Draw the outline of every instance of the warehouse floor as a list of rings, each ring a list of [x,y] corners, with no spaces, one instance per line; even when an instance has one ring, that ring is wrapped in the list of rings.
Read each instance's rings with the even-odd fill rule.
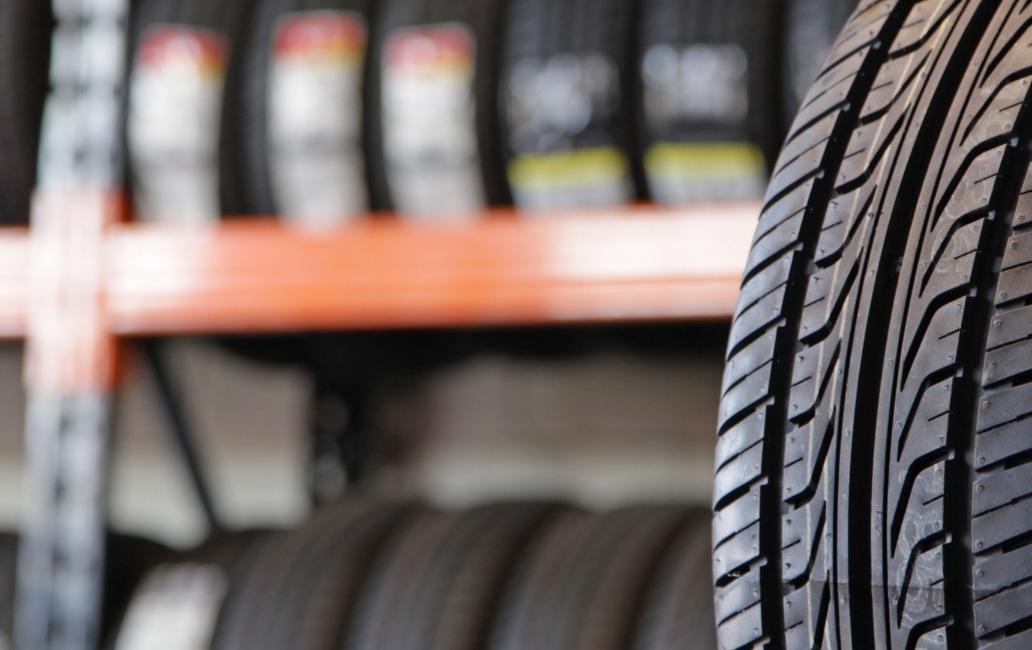
[[[560,497],[599,508],[649,500],[709,501],[712,472],[712,449],[720,387],[721,350],[704,350],[687,359],[660,361],[610,354],[563,362],[520,362],[488,356],[442,372],[432,381],[408,388],[386,399],[379,418],[395,452],[368,490],[397,495],[421,494],[442,505],[464,505],[492,499],[526,496]],[[305,514],[303,421],[308,385],[305,375],[293,369],[263,367],[235,357],[203,340],[180,340],[171,345],[172,358],[210,466],[219,507],[233,525],[288,524]],[[188,545],[202,535],[205,527],[164,432],[143,367],[134,368],[118,412],[119,423],[111,490],[113,521],[118,528],[150,534],[175,545]],[[19,513],[22,403],[20,346],[0,346],[0,526],[13,526]]]

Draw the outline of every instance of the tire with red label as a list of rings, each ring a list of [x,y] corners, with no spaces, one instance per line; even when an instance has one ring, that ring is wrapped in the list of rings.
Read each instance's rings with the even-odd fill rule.
[[[778,100],[777,20],[780,14],[781,1],[759,2],[752,0],[645,0],[642,7],[639,48],[636,59],[641,156],[652,200],[668,204],[721,200],[759,199],[763,194],[770,166],[781,143],[782,129]]]
[[[278,215],[289,221],[311,227],[333,226],[370,210],[362,133],[366,47],[368,38],[370,0],[257,0],[243,43],[243,91],[238,97],[237,120],[232,126],[241,151],[240,168],[242,211],[247,214]]]
[[[658,570],[680,531],[688,524],[699,525],[699,513],[688,508],[671,506],[641,506],[599,515],[568,511],[542,529],[521,556],[501,597],[490,640],[486,647],[492,650],[616,650],[630,647],[639,615],[652,593]],[[700,587],[707,576],[698,575],[694,578]]]
[[[589,3],[576,0],[512,0],[507,7],[499,95],[507,173],[517,207],[534,210],[628,203],[643,194],[639,175],[635,163],[632,95],[633,81],[632,55],[637,3],[632,0],[603,0]]]
[[[127,158],[136,216],[142,220],[175,223],[206,223],[240,210],[238,163],[240,153],[229,125],[238,121],[236,97],[240,88],[240,57],[236,46],[250,0],[139,0],[132,23],[132,41],[127,120]]]
[[[497,51],[502,13],[500,0],[381,0],[370,43],[366,114],[368,157],[373,203],[377,209],[394,210],[407,218],[446,218],[467,217],[489,206],[509,203],[509,192],[499,152],[499,127],[497,111]]]
[[[51,34],[54,24],[50,2],[35,0],[3,0],[0,4],[0,224],[23,224],[28,222],[30,198],[36,180],[37,158],[40,130],[48,83]]]

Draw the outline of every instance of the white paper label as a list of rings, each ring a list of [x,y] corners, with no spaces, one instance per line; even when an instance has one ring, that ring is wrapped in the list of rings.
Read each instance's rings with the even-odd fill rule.
[[[124,621],[116,643],[116,650],[204,650],[210,647],[218,614],[228,586],[228,580],[222,568],[211,565],[188,564],[157,567],[146,576],[137,590]]]
[[[357,13],[338,11],[318,11],[290,14],[281,21],[275,32],[269,83],[270,174],[277,208],[287,220],[310,226],[326,226],[344,222],[349,217],[369,210],[361,142],[362,71],[366,45],[366,25]]]
[[[134,172],[136,211],[142,219],[179,222],[203,222],[216,220],[220,214],[219,195],[219,130],[227,47],[216,32],[183,27],[163,26],[151,29],[143,38],[132,73],[128,120],[128,146]]]
[[[483,209],[486,203],[478,150],[474,93],[475,41],[468,28],[456,23],[436,26],[399,30],[390,35],[384,51],[382,110],[384,141],[389,187],[397,211],[412,216],[463,216]]]

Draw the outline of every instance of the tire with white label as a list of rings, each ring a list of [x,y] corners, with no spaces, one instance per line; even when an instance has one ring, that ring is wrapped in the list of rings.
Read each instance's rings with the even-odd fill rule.
[[[714,573],[719,642],[726,648],[848,648],[994,650],[1032,647],[1032,435],[1032,228],[1032,5],[1024,0],[863,0],[842,32],[797,117],[773,177],[747,265],[728,350],[722,397],[714,490]]]
[[[257,0],[242,44],[242,92],[238,95],[237,120],[232,126],[239,146],[242,213],[277,216],[310,227],[330,226],[370,211],[362,134],[364,76],[370,0]]]
[[[212,645],[212,650],[338,650],[352,619],[353,611],[372,567],[388,542],[403,532],[407,522],[419,508],[408,504],[367,501],[346,501],[322,510],[297,530],[278,533],[259,543],[251,549],[230,589],[218,621]]]
[[[636,64],[641,152],[651,198],[659,203],[672,204],[705,201],[760,199],[766,184],[768,171],[782,141],[783,125],[779,112],[777,41],[780,2],[756,2],[752,0],[645,0],[642,9],[639,47]]]
[[[782,49],[782,72],[784,80],[782,89],[785,125],[791,124],[806,94],[819,72],[837,36],[858,4],[857,0],[786,0]]]
[[[28,222],[31,193],[35,184],[40,130],[49,77],[50,41],[54,23],[50,2],[35,0],[4,0],[0,5],[0,224],[23,224]]]
[[[512,0],[507,7],[499,94],[506,168],[515,204],[522,209],[538,210],[601,205],[617,205],[632,201],[643,193],[635,162],[632,59],[637,3],[632,0],[598,0],[592,3],[575,0]]]
[[[240,59],[236,45],[250,0],[139,0],[132,22],[127,122],[127,163],[136,216],[142,220],[175,223],[211,223],[224,214],[238,213],[241,207],[237,149],[233,132],[225,126],[236,123]]]
[[[370,42],[366,113],[369,170],[374,208],[395,211],[407,218],[462,218],[478,212],[486,206],[508,204],[510,197],[499,151],[499,126],[497,110],[497,59],[502,0],[380,0]]]

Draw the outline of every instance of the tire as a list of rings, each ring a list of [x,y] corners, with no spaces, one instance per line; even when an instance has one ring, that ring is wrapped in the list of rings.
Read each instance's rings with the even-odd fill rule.
[[[794,118],[811,85],[818,74],[836,38],[857,5],[857,0],[787,0],[781,49],[783,77],[782,94],[785,124],[789,125]]]
[[[775,55],[781,2],[741,0],[645,0],[642,10],[639,48],[636,57],[641,154],[651,197],[659,203],[670,204],[707,201],[760,199],[770,166],[776,156],[783,136],[783,123],[777,112],[779,67]]]
[[[232,130],[228,126],[238,122],[241,59],[237,42],[246,19],[250,0],[139,0],[131,23],[131,69],[128,93],[127,144],[129,177],[134,197],[137,216],[145,220],[176,222],[211,222],[223,214],[237,214],[241,209],[238,153]],[[190,62],[198,70],[191,85],[171,86],[169,70],[161,65],[177,43],[187,42],[197,59]],[[166,110],[156,113],[155,106]]]
[[[40,132],[43,110],[49,83],[50,36],[54,26],[51,3],[34,0],[6,0],[0,4],[0,224],[28,224],[31,194],[35,185]]]
[[[454,517],[440,542],[426,549],[419,562],[405,562],[412,555],[400,546],[390,561],[391,569],[381,573],[382,581],[375,582],[371,588],[381,596],[393,592],[388,585],[400,579],[409,589],[405,591],[406,597],[391,601],[387,608],[374,605],[369,611],[378,613],[362,620],[364,624],[379,628],[378,632],[365,637],[380,639],[380,645],[367,645],[358,647],[404,650],[477,650],[484,647],[495,607],[508,577],[511,566],[537,531],[559,512],[558,507],[543,505],[499,505],[479,508]],[[414,549],[426,539],[412,530],[412,537],[406,538],[406,548]]]
[[[382,0],[379,4],[369,51],[366,112],[367,156],[374,209],[393,210],[410,218],[472,214],[488,205],[504,205],[511,202],[499,150],[499,125],[497,113],[497,60],[502,0]],[[389,155],[390,143],[397,135],[398,121],[384,120],[386,105],[383,95],[395,86],[385,82],[387,75],[400,70],[386,59],[386,49],[407,35],[429,35],[432,40],[458,44],[452,55],[464,65],[472,65],[472,78],[467,80],[462,72],[451,78],[453,86],[432,85],[458,103],[470,107],[474,117],[467,123],[459,121],[447,123],[459,136],[455,141],[467,140],[472,146],[440,149],[420,138],[415,151],[405,150]],[[406,120],[426,109],[420,102],[419,110],[398,111]],[[465,104],[464,93],[469,86],[473,104]],[[441,164],[435,156],[449,155],[448,164]],[[418,183],[422,190],[411,190]]]
[[[234,129],[239,146],[242,213],[279,216],[318,228],[369,211],[368,184],[362,159],[361,128],[365,49],[369,25],[370,0],[257,0],[243,43],[242,86]],[[303,92],[314,93],[304,115],[309,127],[292,122],[283,126],[284,103]],[[343,186],[352,190],[335,196],[327,190]],[[349,115],[359,120],[348,128],[342,124]],[[323,53],[318,63],[312,63],[313,56],[305,52]]]
[[[249,554],[227,597],[217,625],[212,650],[261,649],[335,650],[339,648],[370,566],[375,562],[382,544],[393,536],[398,527],[415,508],[409,505],[347,502],[323,510],[298,530],[276,534],[257,545]]]
[[[641,507],[601,516],[572,513],[558,520],[544,532],[524,557],[504,597],[490,646],[491,650],[616,650],[628,647],[632,639],[635,621],[643,603],[649,580],[677,532],[685,523],[688,511],[675,507]]]
[[[716,650],[717,646],[712,593],[705,582],[711,571],[711,550],[710,545],[711,517],[709,511],[694,512],[682,528],[662,559],[652,578],[637,625],[633,645],[634,650],[664,650],[686,648],[694,650]]]
[[[727,648],[1023,648],[1032,645],[1028,585],[1032,570],[1029,552],[1029,391],[1028,230],[1032,120],[1028,103],[1032,7],[1017,1],[863,1],[839,39],[801,110],[773,176],[750,256],[729,346],[717,449],[714,534],[715,607],[720,645]]]
[[[643,194],[638,171],[634,166],[634,119],[631,98],[633,90],[633,41],[637,4],[629,0],[582,1],[578,0],[515,0],[508,2],[499,96],[508,175],[517,207],[533,210],[624,204]],[[557,105],[555,97],[565,97],[566,101]]]

